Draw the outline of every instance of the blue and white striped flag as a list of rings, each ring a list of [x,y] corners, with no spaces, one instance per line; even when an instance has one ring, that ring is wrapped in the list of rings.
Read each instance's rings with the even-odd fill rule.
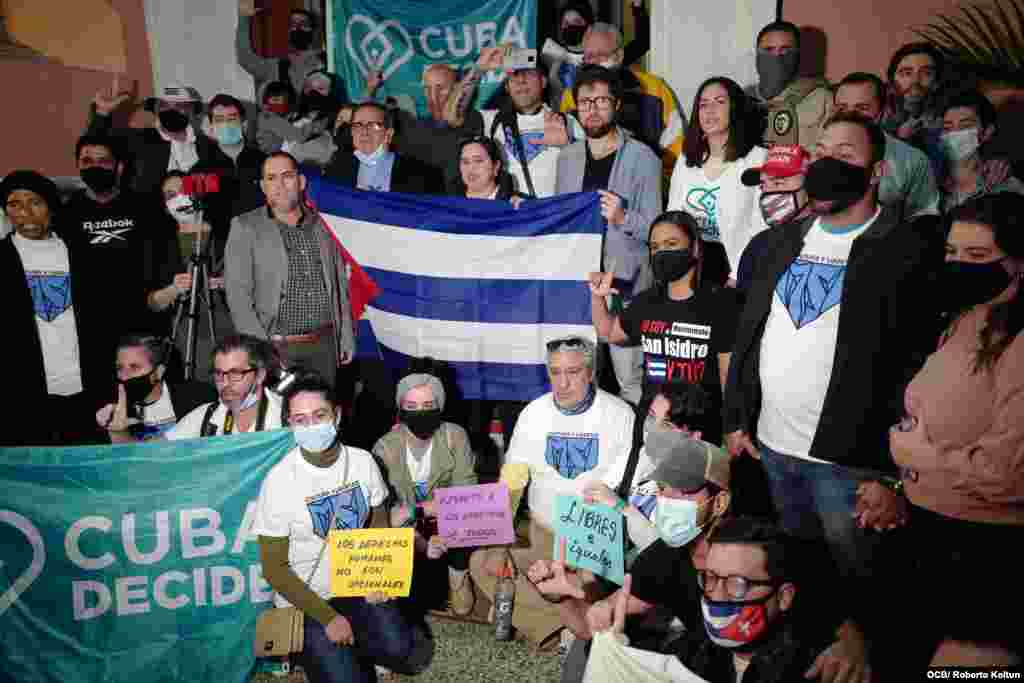
[[[370,304],[365,315],[385,360],[393,367],[403,368],[411,357],[430,356],[450,364],[465,399],[531,400],[549,389],[544,364],[546,341],[571,334],[594,339],[586,274],[599,268],[604,227],[596,193],[581,194],[524,202],[518,211],[506,202],[404,194],[354,191],[311,176],[306,191],[342,244],[382,290]]]

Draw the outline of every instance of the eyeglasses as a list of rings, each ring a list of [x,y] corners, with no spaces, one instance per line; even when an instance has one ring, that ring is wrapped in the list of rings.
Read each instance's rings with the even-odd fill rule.
[[[386,128],[385,123],[380,121],[371,121],[367,122],[353,122],[349,125],[354,133],[360,130],[364,130],[378,132]]]
[[[574,349],[583,349],[587,348],[587,341],[580,337],[567,337],[549,341],[546,344],[547,351],[553,353],[558,351],[563,348]]]
[[[752,588],[758,586],[777,586],[780,582],[776,580],[763,580],[753,579],[737,575],[725,576],[720,576],[709,570],[699,570],[697,574],[698,585],[707,597],[718,586],[719,582],[724,580],[725,591],[732,600],[743,600]]]
[[[209,373],[215,383],[223,383],[227,381],[231,383],[237,383],[241,381],[250,373],[256,372],[258,368],[250,368],[246,369],[234,369],[226,371],[213,370]]]
[[[615,100],[615,98],[608,96],[599,96],[591,98],[582,98],[577,101],[577,106],[579,111],[588,111],[594,108],[604,110],[609,109]]]

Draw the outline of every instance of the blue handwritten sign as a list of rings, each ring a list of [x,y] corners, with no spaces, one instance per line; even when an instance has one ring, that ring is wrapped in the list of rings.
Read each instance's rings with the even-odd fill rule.
[[[566,539],[566,563],[570,566],[589,571],[621,585],[624,579],[624,544],[623,537],[625,521],[623,515],[608,506],[600,504],[585,504],[579,496],[559,495],[556,500],[555,535],[552,556],[558,559],[561,539]]]

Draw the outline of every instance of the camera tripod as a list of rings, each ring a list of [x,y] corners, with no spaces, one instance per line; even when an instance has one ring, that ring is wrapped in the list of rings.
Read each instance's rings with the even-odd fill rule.
[[[216,343],[216,333],[214,321],[215,296],[209,285],[209,266],[212,238],[209,229],[195,234],[192,251],[188,265],[188,271],[191,276],[191,285],[189,291],[177,299],[171,339],[176,342],[181,331],[183,318],[185,319],[184,331],[185,335],[184,375],[187,380],[195,380],[197,338],[200,321],[199,303],[205,303],[207,322],[209,326],[211,343]]]

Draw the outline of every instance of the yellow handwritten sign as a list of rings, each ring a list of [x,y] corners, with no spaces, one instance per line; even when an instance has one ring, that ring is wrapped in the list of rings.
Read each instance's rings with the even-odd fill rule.
[[[409,596],[413,568],[414,532],[412,528],[395,529],[389,528],[376,528],[353,530],[331,530],[329,537],[331,580],[331,594],[336,597],[356,597],[379,592],[391,597],[405,597]]]

